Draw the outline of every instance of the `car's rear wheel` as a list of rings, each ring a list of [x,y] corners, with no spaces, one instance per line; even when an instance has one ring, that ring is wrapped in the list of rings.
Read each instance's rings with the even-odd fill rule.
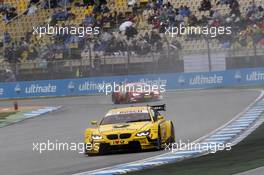
[[[153,100],[155,96],[153,92],[151,92],[150,95]]]
[[[167,144],[175,143],[175,135],[174,126],[172,122],[171,123],[170,132],[170,136],[168,140]]]
[[[120,102],[118,99],[116,94],[114,93],[112,93],[112,102],[115,104],[119,104]]]
[[[125,99],[126,103],[130,103],[131,102],[130,98],[130,94],[128,93],[126,93]]]
[[[161,134],[161,130],[159,126],[158,133],[158,137],[156,143],[156,149],[159,150],[162,148],[162,143]]]

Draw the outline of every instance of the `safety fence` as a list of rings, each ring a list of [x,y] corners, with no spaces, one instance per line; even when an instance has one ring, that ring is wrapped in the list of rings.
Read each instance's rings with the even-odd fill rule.
[[[132,75],[135,74],[158,74],[165,73],[188,72],[222,71],[230,69],[255,68],[260,67],[264,67],[264,53],[255,56],[252,51],[246,49],[243,51],[249,54],[235,54],[235,52],[224,50],[212,53],[209,58],[206,52],[194,53],[173,52],[163,53],[150,53],[146,55],[107,55],[97,58],[90,58],[63,60],[64,59],[52,60],[32,60],[27,62],[11,63],[4,62],[0,63],[0,82],[15,81],[24,81],[47,80],[79,78],[102,76]]]
[[[114,89],[106,89],[115,83],[136,82],[144,82],[149,84],[164,85],[166,90],[189,89],[195,89],[214,88],[236,86],[244,86],[264,84],[264,68],[255,68],[253,69],[238,69],[223,71],[192,73],[181,73],[159,74],[136,75],[122,76],[95,77],[91,78],[68,79],[60,80],[52,80],[34,81],[20,82],[0,83],[0,99],[24,98],[41,97],[75,96],[93,94],[103,94],[107,91],[110,91]]]

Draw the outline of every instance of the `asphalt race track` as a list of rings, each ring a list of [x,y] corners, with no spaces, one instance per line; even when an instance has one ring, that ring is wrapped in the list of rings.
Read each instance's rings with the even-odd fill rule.
[[[45,116],[27,120],[0,129],[0,174],[17,175],[43,175],[70,174],[89,170],[93,170],[118,164],[130,162],[164,153],[165,151],[123,154],[89,157],[74,151],[47,151],[41,154],[37,152],[33,152],[33,142],[48,142],[46,140],[64,142],[82,142],[83,138],[83,131],[89,126],[90,120],[95,119],[99,120],[109,109],[116,107],[127,106],[128,105],[113,105],[110,100],[109,96],[87,96],[83,97],[58,98],[27,100],[19,101],[20,105],[28,105],[63,106],[61,110]],[[177,140],[192,141],[204,135],[226,123],[257,98],[260,93],[256,91],[246,90],[226,90],[221,89],[217,90],[210,90],[175,92],[167,92],[164,96],[164,100],[153,104],[167,104],[167,110],[164,115],[174,122]],[[10,105],[13,102],[0,102],[0,106]]]

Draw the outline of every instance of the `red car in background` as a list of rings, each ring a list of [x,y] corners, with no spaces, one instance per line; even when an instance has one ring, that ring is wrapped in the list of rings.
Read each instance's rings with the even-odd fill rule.
[[[126,103],[141,102],[153,100],[157,100],[162,99],[162,96],[159,89],[157,87],[153,88],[154,87],[150,85],[145,83],[125,83],[127,84],[120,85],[120,91],[112,93],[112,102],[115,104]]]

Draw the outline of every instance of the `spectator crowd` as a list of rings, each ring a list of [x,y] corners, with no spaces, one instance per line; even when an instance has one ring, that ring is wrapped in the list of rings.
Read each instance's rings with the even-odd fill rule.
[[[74,7],[93,7],[90,13],[87,13],[79,26],[89,27],[99,26],[102,33],[98,36],[92,36],[88,35],[82,38],[77,36],[68,34],[51,36],[51,43],[44,43],[41,41],[33,45],[31,42],[33,36],[30,33],[19,41],[13,41],[8,31],[4,31],[3,43],[10,46],[5,48],[4,57],[10,62],[16,62],[26,60],[33,60],[37,58],[44,59],[49,61],[58,58],[69,58],[67,59],[82,58],[81,53],[92,52],[98,57],[106,55],[116,56],[121,55],[145,55],[153,52],[160,53],[166,50],[181,50],[183,47],[181,41],[183,36],[185,41],[202,39],[205,37],[200,35],[178,36],[171,40],[164,34],[167,28],[171,26],[176,27],[181,25],[198,27],[207,26],[211,27],[228,26],[232,27],[232,36],[216,36],[221,48],[227,48],[259,44],[264,45],[264,11],[262,6],[257,6],[251,1],[243,14],[241,11],[240,2],[237,0],[220,0],[214,5],[211,0],[202,0],[197,9],[182,5],[177,7],[168,1],[158,0],[149,0],[147,4],[141,5],[135,1],[129,4],[131,11],[130,13],[125,13],[121,11],[112,11],[110,7],[112,1],[100,0],[85,0],[81,1],[69,0],[49,0],[51,1],[30,0],[28,7],[25,15],[34,14],[37,8],[54,9],[51,16],[50,25],[56,25],[59,21],[64,27],[73,25],[67,22],[75,19],[76,15],[70,9]],[[0,0],[0,11],[3,15],[6,22],[17,16],[16,7],[11,7],[6,5]],[[228,10],[226,14],[221,13],[218,7],[222,5],[228,6]],[[121,28],[123,24],[127,24],[125,27]],[[36,6],[39,2],[42,6]]]

